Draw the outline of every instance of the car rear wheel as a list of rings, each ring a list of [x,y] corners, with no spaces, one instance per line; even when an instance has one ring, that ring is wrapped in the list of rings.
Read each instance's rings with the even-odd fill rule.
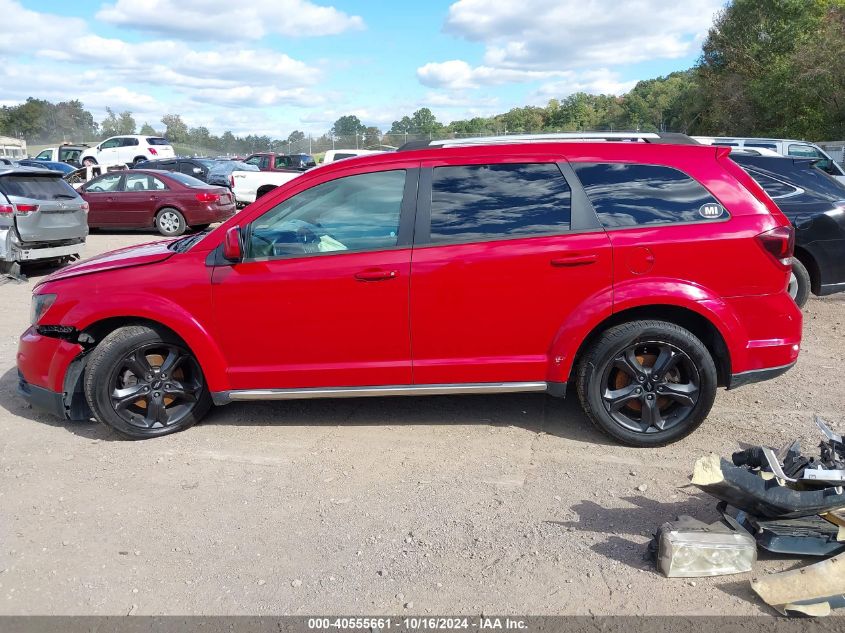
[[[169,237],[178,236],[183,234],[187,228],[184,216],[177,210],[173,208],[163,208],[158,213],[155,221],[156,227],[162,235]]]
[[[803,309],[809,298],[811,281],[808,271],[805,266],[797,259],[793,259],[792,268],[788,288],[788,292],[798,306]]]
[[[120,328],[107,335],[93,351],[86,367],[84,385],[86,398],[97,420],[109,426],[122,436],[133,439],[151,438],[186,429],[199,421],[211,407],[211,398],[198,362],[184,344],[172,335],[147,326],[136,325]]]
[[[146,161],[148,159],[144,156],[138,156],[137,158],[136,156],[132,162],[132,167],[136,167],[139,163]]]
[[[707,348],[689,331],[672,323],[648,320],[626,323],[609,329],[595,342],[582,359],[577,369],[577,390],[584,410],[594,425],[607,435],[625,444],[640,447],[660,446],[679,440],[692,432],[704,421],[714,402],[717,385],[716,367]]]

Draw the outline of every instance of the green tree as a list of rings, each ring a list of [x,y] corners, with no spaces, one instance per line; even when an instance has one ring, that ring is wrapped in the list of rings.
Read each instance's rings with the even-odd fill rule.
[[[331,129],[331,133],[335,136],[340,137],[350,137],[354,135],[360,136],[366,129],[366,128],[356,115],[345,115],[336,120]]]
[[[182,120],[180,115],[176,114],[167,114],[162,117],[161,122],[165,127],[165,134],[172,143],[186,143],[189,139],[188,127]]]
[[[364,147],[373,147],[377,146],[381,144],[381,139],[382,135],[381,130],[376,127],[372,126],[366,128],[363,133],[364,137],[363,142]]]
[[[433,135],[441,131],[443,126],[436,118],[429,108],[423,107],[412,114],[411,119],[411,131],[418,134],[426,134]]]
[[[135,134],[136,128],[136,123],[130,111],[125,111],[119,114],[117,122],[118,134]]]
[[[831,66],[831,72],[841,74],[841,58],[834,57],[845,35],[836,25],[841,23],[845,0],[734,0],[717,17],[708,34],[698,68],[702,99],[706,99],[701,127],[713,134],[762,135],[810,137],[831,135],[842,129],[841,118],[836,116],[837,108],[830,109],[819,103],[819,92],[808,89],[807,80],[813,83],[820,67]],[[827,84],[835,92],[826,96],[825,103],[840,102],[845,95],[837,91],[837,82]],[[828,56],[819,58],[819,43],[823,40]]]
[[[142,126],[140,130],[139,134],[144,135],[154,135],[157,133],[156,132],[146,121]]]
[[[106,111],[107,115],[100,125],[102,136],[105,138],[119,134],[119,123],[118,118],[114,111],[110,107],[106,107]]]

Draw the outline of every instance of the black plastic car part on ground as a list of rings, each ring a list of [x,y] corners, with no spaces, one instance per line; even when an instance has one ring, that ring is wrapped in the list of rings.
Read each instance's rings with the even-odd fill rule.
[[[745,155],[733,152],[731,158],[748,172],[764,189],[796,228],[796,240],[795,257],[801,265],[797,267],[795,281],[798,285],[793,296],[797,299],[806,295],[808,290],[819,296],[845,291],[845,186],[815,167],[812,160],[777,157]],[[801,288],[808,282],[810,288]]]

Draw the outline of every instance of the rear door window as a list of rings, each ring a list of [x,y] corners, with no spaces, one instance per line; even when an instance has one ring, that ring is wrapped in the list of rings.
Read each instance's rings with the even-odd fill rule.
[[[119,173],[115,173],[113,174],[107,174],[97,179],[92,180],[85,188],[85,191],[94,193],[105,192],[112,192],[120,190],[119,185],[123,176]]]
[[[152,189],[151,182],[151,177],[146,174],[128,174],[125,181],[124,190],[128,192],[137,191],[146,191]]]
[[[494,239],[518,238],[559,233],[569,231],[571,212],[571,189],[555,163],[519,163],[515,164],[490,164],[437,167],[433,171],[430,242],[435,243],[473,242]]]
[[[573,163],[572,166],[581,182],[602,224],[608,228],[620,228],[644,225],[704,221],[727,218],[727,211],[702,185],[686,174],[676,169],[663,166],[628,163]]]

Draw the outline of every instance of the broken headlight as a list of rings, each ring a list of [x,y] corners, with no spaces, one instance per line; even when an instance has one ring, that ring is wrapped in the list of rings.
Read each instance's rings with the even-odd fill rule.
[[[698,577],[741,573],[750,571],[756,559],[756,543],[752,536],[742,529],[736,530],[721,522],[708,525],[690,517],[682,516],[678,521],[666,523],[658,530],[657,564],[661,572],[668,577]]]

